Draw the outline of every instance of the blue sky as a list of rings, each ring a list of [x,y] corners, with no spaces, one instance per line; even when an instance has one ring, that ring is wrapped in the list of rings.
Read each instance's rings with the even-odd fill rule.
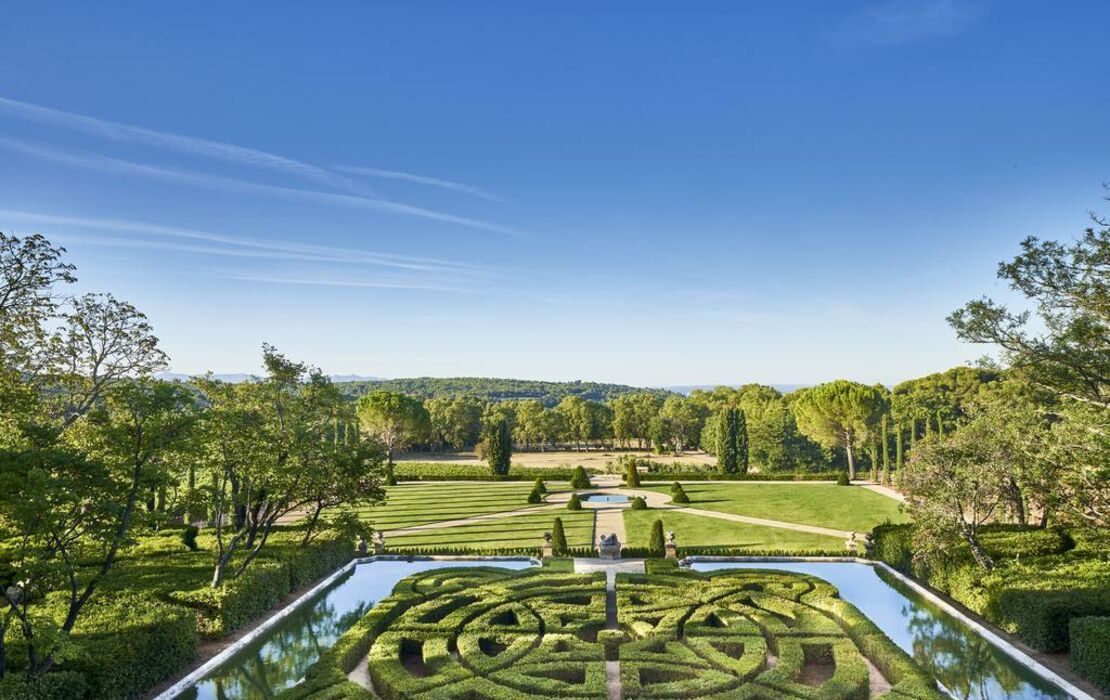
[[[79,290],[110,290],[148,313],[177,372],[256,371],[263,340],[332,372],[387,376],[480,375],[661,384],[762,382],[811,383],[839,377],[892,382],[974,360],[983,350],[956,342],[944,315],[979,294],[1005,295],[993,272],[1027,234],[1067,239],[1081,232],[1110,175],[1105,36],[1110,6],[1100,0],[1057,3],[932,0],[875,2],[351,3],[26,4],[7,10],[0,52],[0,231],[42,232],[66,246],[80,273]]]

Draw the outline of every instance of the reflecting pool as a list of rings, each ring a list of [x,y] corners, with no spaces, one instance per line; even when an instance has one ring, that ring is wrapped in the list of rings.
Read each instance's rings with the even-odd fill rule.
[[[581,498],[582,501],[596,503],[594,502],[613,503],[625,503],[629,502],[629,498],[627,495],[615,494],[588,494]]]
[[[1039,676],[982,637],[960,620],[952,616],[885,571],[869,565],[849,562],[694,562],[690,568],[701,572],[740,568],[769,569],[810,574],[837,586],[841,598],[852,604],[875,623],[893,641],[933,675],[953,697],[971,700],[1033,700],[1070,698],[1069,694]]]
[[[378,601],[389,595],[397,582],[413,574],[434,569],[458,567],[493,566],[519,571],[532,565],[527,561],[485,560],[425,560],[421,561],[377,561],[360,564],[250,644],[236,653],[193,687],[176,697],[191,700],[240,700],[269,698],[300,681],[305,671]]]

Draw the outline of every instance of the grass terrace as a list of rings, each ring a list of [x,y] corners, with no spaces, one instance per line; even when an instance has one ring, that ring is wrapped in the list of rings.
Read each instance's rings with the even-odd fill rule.
[[[376,529],[390,530],[462,519],[488,514],[518,510],[530,507],[527,498],[533,486],[532,482],[471,482],[425,483],[414,482],[388,487],[386,500],[379,504],[359,509],[358,513]],[[568,488],[566,483],[552,482],[547,484],[548,493]]]
[[[594,522],[593,513],[589,511],[569,511],[557,508],[542,510],[536,513],[481,521],[449,528],[428,529],[389,537],[387,541],[387,551],[394,551],[415,548],[425,549],[434,548],[449,550],[453,548],[492,549],[510,549],[527,548],[539,550],[544,532],[552,530],[554,519],[558,517],[562,519],[568,547],[590,547],[593,542]]]
[[[736,482],[713,484],[683,481],[683,487],[691,501],[689,507],[794,523],[863,532],[885,522],[898,523],[908,522],[909,518],[902,512],[900,502],[860,487],[845,487],[821,483],[792,483],[776,484]],[[669,494],[669,485],[644,487],[649,489]]]
[[[844,541],[838,538],[778,528],[739,523],[666,510],[627,510],[623,513],[626,532],[629,540],[628,546],[636,548],[647,548],[652,525],[657,518],[663,521],[665,531],[674,531],[680,551],[692,548],[719,548],[731,550],[750,550],[754,553],[763,552],[794,551],[802,552],[819,551],[840,552],[844,551]]]

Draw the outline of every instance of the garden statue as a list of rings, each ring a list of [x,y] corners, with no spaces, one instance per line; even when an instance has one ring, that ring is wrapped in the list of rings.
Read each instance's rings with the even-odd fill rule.
[[[374,550],[376,555],[384,554],[385,549],[385,537],[383,531],[377,530],[374,535]]]
[[[857,549],[857,533],[854,531],[850,533],[848,540],[844,543],[846,544],[846,549],[850,552],[855,552]]]
[[[547,559],[552,557],[554,553],[553,550],[553,541],[552,534],[549,530],[543,533],[543,539],[541,547],[541,558]]]
[[[665,556],[669,559],[677,559],[677,549],[675,532],[673,530],[668,532],[667,539],[665,546]]]
[[[364,536],[360,536],[357,547],[357,552],[360,557],[366,556],[368,551],[368,545]]]

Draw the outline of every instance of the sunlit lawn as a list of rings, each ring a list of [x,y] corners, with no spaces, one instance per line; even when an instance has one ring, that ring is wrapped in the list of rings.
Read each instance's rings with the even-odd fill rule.
[[[838,538],[763,526],[750,525],[666,510],[625,510],[624,517],[626,533],[631,547],[646,547],[649,543],[651,527],[656,519],[663,519],[665,532],[675,531],[677,544],[680,550],[684,547],[715,547],[748,548],[754,552],[773,550],[824,550],[839,551],[844,549],[844,541]]]
[[[852,486],[845,487],[832,484],[758,484],[744,483],[700,484],[696,482],[684,482],[683,487],[691,501],[689,507],[794,523],[814,525],[843,530],[866,531],[887,521],[896,523],[908,521],[908,517],[900,511],[901,504],[895,500],[860,487]],[[669,493],[668,486],[647,487]]]
[[[593,514],[589,511],[569,511],[561,509],[549,509],[532,514],[515,516],[449,528],[419,531],[411,534],[392,536],[387,539],[387,550],[400,547],[540,548],[544,531],[551,531],[556,517],[562,518],[567,541],[570,547],[583,547],[593,545]]]
[[[358,509],[359,514],[377,529],[388,530],[473,517],[479,515],[516,510],[531,507],[526,500],[533,486],[532,482],[453,482],[449,483],[405,483],[387,488],[387,499],[383,503]],[[552,482],[547,485],[550,493],[568,485]]]

